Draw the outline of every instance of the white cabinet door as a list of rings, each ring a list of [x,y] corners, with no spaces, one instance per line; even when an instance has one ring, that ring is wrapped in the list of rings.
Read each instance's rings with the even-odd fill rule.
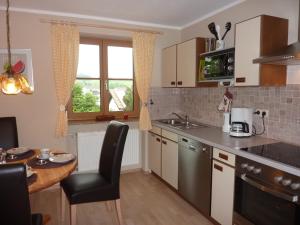
[[[235,45],[235,86],[258,86],[260,83],[260,64],[253,64],[253,59],[260,57],[261,37],[261,17],[257,17],[252,19],[236,24]]]
[[[177,87],[195,87],[196,85],[196,70],[197,66],[196,65],[197,39],[194,39],[181,43],[177,45]]]
[[[233,210],[234,198],[234,185],[235,171],[233,168],[226,165],[215,160],[213,160],[212,171],[212,188],[211,211],[211,217],[215,219],[219,223],[222,225],[232,225]]]
[[[168,183],[176,189],[178,189],[178,143],[162,138],[162,178]]]
[[[176,54],[177,48],[175,44],[174,46],[173,46],[163,49],[162,54],[162,87],[176,87]]]
[[[149,167],[151,171],[160,176],[161,176],[161,137],[152,133],[149,132],[148,135],[148,149],[149,163]]]

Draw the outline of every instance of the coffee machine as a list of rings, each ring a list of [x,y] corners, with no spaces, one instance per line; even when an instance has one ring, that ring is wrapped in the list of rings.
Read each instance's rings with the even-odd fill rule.
[[[229,131],[230,136],[239,137],[248,137],[252,135],[252,129],[253,117],[254,109],[252,108],[232,108],[231,111],[231,122],[230,133]]]

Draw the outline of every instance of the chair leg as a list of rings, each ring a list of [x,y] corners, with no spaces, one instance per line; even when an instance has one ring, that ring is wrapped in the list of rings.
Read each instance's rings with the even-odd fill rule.
[[[105,203],[107,211],[111,211],[112,210],[111,203],[110,201],[105,201]]]
[[[65,208],[66,198],[63,188],[61,188],[61,225],[64,225],[65,219]]]
[[[117,214],[119,225],[124,225],[124,224],[121,211],[120,199],[118,199],[113,202],[115,202],[115,206],[116,208]]]
[[[76,205],[71,205],[70,203],[70,225],[76,225]]]

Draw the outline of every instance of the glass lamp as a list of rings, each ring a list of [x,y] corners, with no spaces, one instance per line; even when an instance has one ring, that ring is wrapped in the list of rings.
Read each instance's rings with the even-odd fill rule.
[[[4,70],[6,70],[1,74],[0,75],[0,87],[1,91],[5,94],[17,94],[21,92],[26,94],[30,94],[34,92],[33,91],[29,84],[29,83],[25,76],[21,73],[14,72],[11,59],[10,35],[9,16],[9,0],[7,0],[6,17],[7,36],[8,56],[8,63],[4,66]]]

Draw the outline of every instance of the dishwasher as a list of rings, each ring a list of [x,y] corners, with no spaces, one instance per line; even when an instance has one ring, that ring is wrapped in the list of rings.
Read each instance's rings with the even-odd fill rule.
[[[178,190],[181,196],[197,208],[201,212],[208,216],[210,215],[211,199],[211,186],[212,168],[211,170],[212,162],[212,147],[208,145],[202,143],[179,135],[178,172]]]

